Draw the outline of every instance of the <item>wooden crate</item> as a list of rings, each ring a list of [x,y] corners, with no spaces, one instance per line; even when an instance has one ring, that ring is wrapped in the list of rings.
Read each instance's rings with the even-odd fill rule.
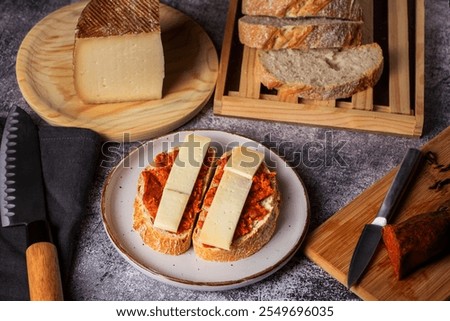
[[[359,93],[348,99],[322,101],[305,99],[268,89],[261,85],[256,70],[256,50],[242,45],[238,40],[237,22],[241,14],[241,0],[230,0],[227,22],[223,42],[219,72],[214,101],[214,113],[220,115],[304,124],[308,125],[340,128],[419,137],[422,133],[424,118],[424,25],[425,15],[424,0],[360,0],[364,13],[363,42],[378,42],[382,48],[385,61],[384,70],[380,80],[375,87]]]

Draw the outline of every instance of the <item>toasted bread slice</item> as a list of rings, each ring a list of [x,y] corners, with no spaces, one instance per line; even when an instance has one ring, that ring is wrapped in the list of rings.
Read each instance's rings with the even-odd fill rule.
[[[264,162],[261,165],[254,177],[251,189],[237,226],[235,234],[230,250],[226,250],[202,244],[199,240],[200,233],[209,208],[222,176],[224,167],[231,153],[227,152],[217,162],[215,173],[205,198],[192,238],[195,254],[205,260],[225,262],[230,261],[234,261],[245,258],[259,251],[271,238],[274,234],[279,213],[280,195],[277,184],[275,173],[270,171]]]
[[[146,167],[141,173],[138,180],[137,194],[134,204],[133,227],[140,235],[144,243],[153,249],[164,254],[179,255],[187,251],[191,244],[191,239],[196,220],[201,208],[202,202],[210,181],[214,172],[213,166],[215,155],[215,148],[209,148],[188,203],[179,227],[177,233],[170,232],[154,227],[154,221],[165,183],[170,172],[170,170],[177,155],[178,149],[162,153],[156,156],[153,164]]]

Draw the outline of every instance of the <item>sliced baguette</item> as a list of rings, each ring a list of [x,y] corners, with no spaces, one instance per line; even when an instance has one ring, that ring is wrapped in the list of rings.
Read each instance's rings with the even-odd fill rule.
[[[349,97],[358,92],[374,86],[379,79],[383,69],[383,59],[382,50],[378,44],[374,43],[345,49],[319,49],[304,51],[298,50],[258,51],[258,69],[261,83],[270,89],[275,88],[289,94],[293,94],[303,98],[321,100],[328,100]]]
[[[361,44],[362,32],[362,21],[348,21],[336,19],[316,18],[281,18],[261,16],[247,16],[240,18],[238,23],[239,39],[241,43],[249,47],[267,50],[275,50],[288,48],[295,49],[326,48],[338,48],[351,46],[355,46]]]
[[[191,225],[188,229],[174,233],[170,232],[154,227],[155,212],[152,216],[149,210],[144,204],[144,197],[147,187],[146,185],[145,172],[157,170],[160,164],[150,164],[141,173],[138,180],[137,196],[135,198],[133,220],[133,229],[139,233],[144,243],[156,251],[166,254],[175,255],[179,255],[187,251],[191,245],[192,234],[200,208],[196,212]],[[213,165],[207,169],[207,173],[202,180],[200,176],[195,183],[201,185],[200,201],[202,201],[214,172]],[[215,148],[209,148],[207,157],[215,158]],[[167,153],[169,157],[174,157],[175,149]],[[191,198],[188,203],[188,207],[191,203]],[[194,192],[190,198],[194,197]],[[162,185],[160,193],[162,193]],[[211,160],[212,164],[215,161]],[[150,191],[153,193],[156,191]]]
[[[250,232],[233,240],[230,250],[226,250],[202,244],[199,240],[202,223],[205,219],[208,212],[209,207],[205,201],[197,222],[192,238],[194,250],[196,255],[205,260],[210,261],[226,262],[239,260],[247,257],[259,251],[272,237],[275,231],[276,226],[279,213],[280,195],[275,176],[270,177],[270,185],[273,190],[272,194],[258,203],[267,210],[267,214],[259,220],[254,221]],[[205,197],[207,198],[209,193],[216,189],[220,182],[220,171],[224,164],[224,159],[228,159],[231,153],[229,152],[222,155],[218,162],[222,161],[223,165],[218,165],[208,191]],[[260,169],[267,173],[271,172],[263,162]]]
[[[322,17],[346,19],[358,21],[362,20],[362,9],[358,1],[352,0],[322,0],[318,1],[312,0],[280,0],[276,1],[266,0],[242,0],[242,13],[248,15],[273,16],[280,17]]]

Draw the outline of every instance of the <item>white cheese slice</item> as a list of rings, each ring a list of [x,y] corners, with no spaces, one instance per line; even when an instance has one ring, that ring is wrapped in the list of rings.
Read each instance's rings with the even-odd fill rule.
[[[190,134],[185,139],[183,143],[179,148],[179,151],[168,177],[157,212],[154,223],[155,227],[174,232],[177,231],[189,198],[191,194],[210,144],[210,138]]]
[[[264,158],[264,154],[248,148],[241,146],[233,149],[231,156],[226,165],[217,190],[207,214],[199,238],[200,242],[212,246],[224,249],[229,251],[236,228],[252,184],[254,175],[260,166]]]
[[[177,232],[179,225],[187,204],[189,199],[190,195],[184,194],[177,191],[170,190],[164,188],[162,197],[160,203],[158,207],[158,213],[155,217],[154,226],[171,232]],[[161,215],[161,213],[167,214],[169,215]]]
[[[190,195],[193,188],[209,146],[211,138],[191,134],[185,137],[183,144],[179,147],[179,151],[166,183],[165,188],[175,190]]]
[[[225,171],[222,177],[200,233],[199,240],[204,244],[224,249],[229,251],[231,245],[236,227],[238,222],[253,180],[230,171]]]
[[[252,180],[252,178],[258,169],[264,159],[264,154],[255,150],[242,146],[233,149],[231,157],[226,166],[224,171],[232,171],[238,174],[246,177]]]
[[[75,87],[78,95],[85,103],[99,103],[157,99],[161,99],[164,75],[164,57],[160,31],[154,32],[116,36],[84,38],[76,38],[74,53],[74,73]]]

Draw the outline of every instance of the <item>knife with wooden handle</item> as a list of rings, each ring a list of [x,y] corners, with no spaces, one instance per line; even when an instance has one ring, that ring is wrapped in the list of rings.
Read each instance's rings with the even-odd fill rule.
[[[6,121],[0,148],[0,167],[2,171],[0,179],[1,222],[3,227],[13,228],[18,225],[26,225],[27,241],[26,257],[30,299],[47,301],[58,300],[63,300],[63,293],[59,268],[57,250],[52,241],[51,229],[46,218],[46,212],[45,191],[42,173],[39,136],[37,128],[27,113],[19,108],[14,108],[9,114]]]
[[[354,251],[350,264],[348,275],[347,284],[349,288],[359,280],[368,266],[377,248],[382,236],[382,229],[389,221],[396,210],[403,196],[417,169],[422,157],[420,150],[410,148],[406,154],[398,171],[386,195],[377,215],[371,224],[365,225]]]

